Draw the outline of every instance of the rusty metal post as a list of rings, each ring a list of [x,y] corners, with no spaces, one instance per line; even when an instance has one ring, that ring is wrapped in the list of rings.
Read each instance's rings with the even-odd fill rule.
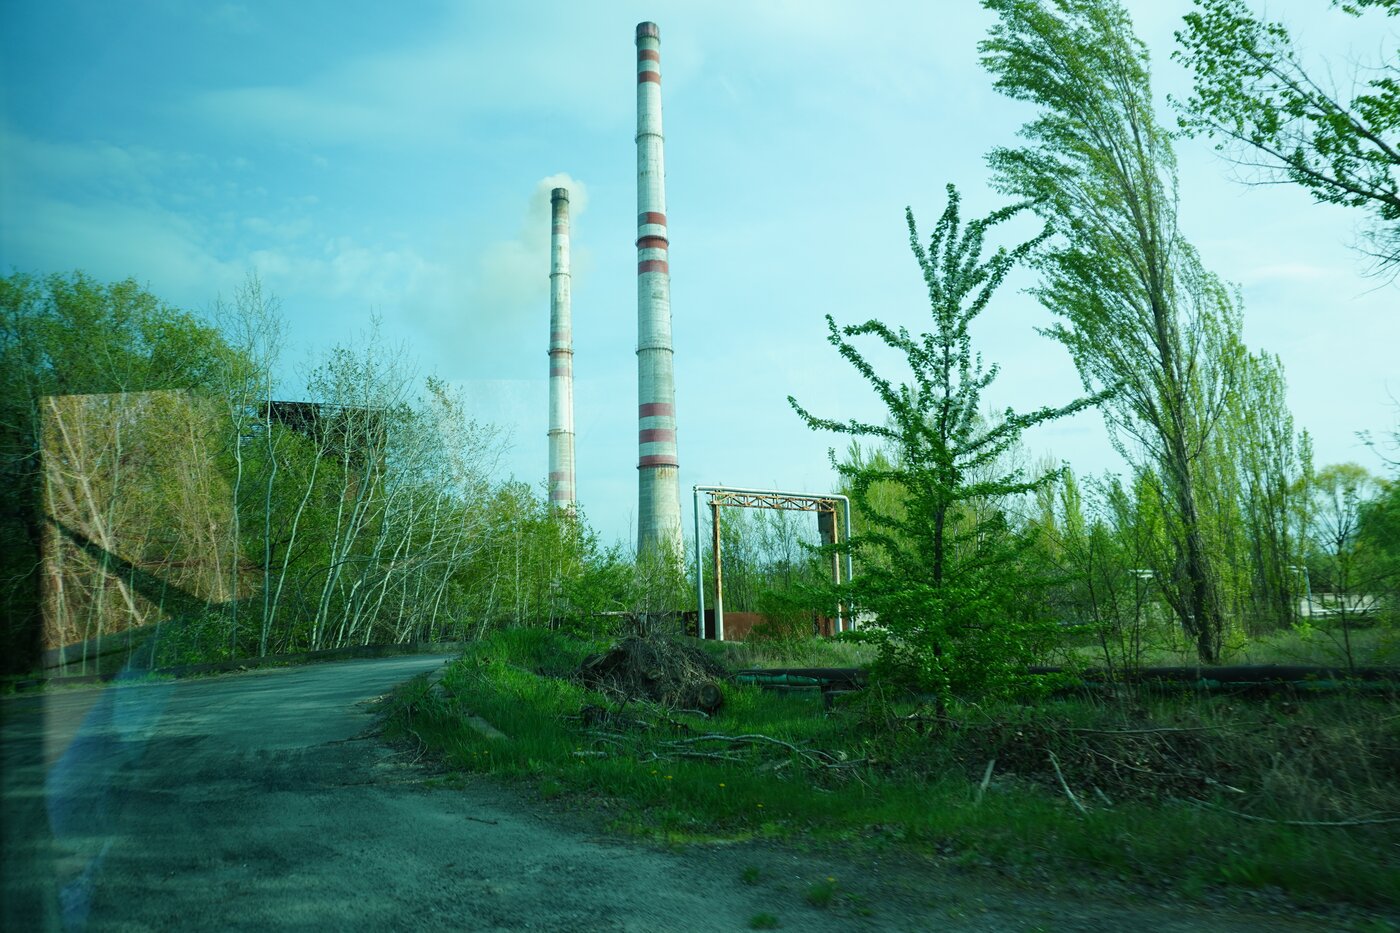
[[[720,518],[721,506],[718,501],[712,500],[713,556],[714,567],[715,589],[714,611],[715,615],[715,640],[723,641],[722,568],[721,541],[721,522]]]
[[[637,148],[638,362],[639,468],[638,555],[664,547],[679,557],[683,552],[677,443],[669,268],[669,243],[665,201],[659,33],[656,23],[642,22],[636,28],[637,68]]]
[[[549,358],[548,490],[551,505],[573,512],[575,505],[575,469],[572,368],[569,196],[567,188],[554,188],[551,193],[552,220],[551,239],[551,298]]]

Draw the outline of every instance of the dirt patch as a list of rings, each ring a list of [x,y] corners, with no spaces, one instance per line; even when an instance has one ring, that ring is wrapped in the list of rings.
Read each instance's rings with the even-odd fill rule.
[[[724,699],[717,682],[729,676],[727,670],[701,648],[667,636],[652,635],[644,637],[626,637],[604,653],[587,656],[574,674],[574,680],[584,686],[622,700],[648,700],[673,708],[698,709],[709,713],[718,709]]]

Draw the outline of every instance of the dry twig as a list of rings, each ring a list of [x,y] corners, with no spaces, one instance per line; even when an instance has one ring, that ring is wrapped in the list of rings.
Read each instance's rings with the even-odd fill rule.
[[[979,787],[975,796],[974,805],[979,805],[989,785],[997,759],[994,756],[987,764]]]
[[[1079,800],[1070,788],[1065,779],[1062,772],[1055,753],[1051,750],[1047,748],[1047,753],[1061,787],[1069,799],[1082,815],[1087,815],[1087,810]]]
[[[1187,802],[1197,806],[1214,810],[1247,820],[1273,824],[1307,827],[1349,827],[1400,823],[1400,817],[1390,817],[1369,819],[1363,818],[1337,821],[1277,819],[1253,815],[1217,805],[1205,801],[1189,800]]]
[[[781,748],[791,754],[792,758],[809,766],[860,778],[853,769],[866,759],[846,759],[818,749],[805,748],[784,740],[761,734],[732,735],[717,733],[677,739],[664,742],[651,752],[651,760],[662,760],[668,758],[686,758],[715,760],[737,763],[749,760],[733,752],[740,746]],[[702,743],[722,743],[727,746],[726,750],[716,751],[699,748]],[[790,761],[779,762],[776,767],[786,766]]]
[[[1268,727],[1269,723],[1243,723],[1226,725],[1213,725],[1194,727],[1165,727],[1130,729],[1119,729],[1067,728],[1063,731],[1075,733],[1106,735],[1147,735],[1189,733],[1220,731],[1248,728],[1261,728]]]

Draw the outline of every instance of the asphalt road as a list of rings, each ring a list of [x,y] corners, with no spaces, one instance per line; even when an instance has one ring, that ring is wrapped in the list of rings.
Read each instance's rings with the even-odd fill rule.
[[[715,903],[708,878],[689,870],[684,858],[554,824],[492,786],[445,789],[425,786],[422,769],[368,735],[375,722],[367,701],[447,659],[418,657],[325,664],[199,680],[127,685],[3,700],[4,929],[9,930],[291,929],[638,930],[742,929],[763,906],[757,892],[740,903]],[[725,872],[724,887],[734,887],[738,869]]]
[[[675,853],[610,837],[483,780],[436,787],[422,767],[374,739],[370,701],[405,679],[443,664],[444,658],[419,657],[333,663],[212,678],[62,692],[0,700],[3,725],[4,930],[431,930],[674,931],[747,929],[758,914],[772,914],[788,929],[1120,930],[1131,924],[1154,930],[1320,930],[1326,926],[1278,911],[1213,911],[1195,905],[1059,898],[893,864],[882,870],[877,856],[858,866],[771,846],[698,847]],[[826,911],[805,903],[803,892],[827,872],[840,873],[843,889],[861,893]],[[740,882],[749,865],[762,874],[757,885]]]

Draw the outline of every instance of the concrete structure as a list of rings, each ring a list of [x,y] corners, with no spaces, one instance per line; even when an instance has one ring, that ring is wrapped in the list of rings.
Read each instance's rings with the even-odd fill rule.
[[[575,507],[575,464],[572,365],[570,249],[569,228],[569,197],[567,188],[554,188],[551,194],[552,216],[551,251],[551,300],[549,358],[548,488],[551,505],[573,511]]]
[[[683,553],[676,429],[672,333],[660,82],[659,30],[655,23],[643,22],[636,27],[637,75],[638,295],[639,506],[638,511],[638,554],[664,547],[679,555]]]

